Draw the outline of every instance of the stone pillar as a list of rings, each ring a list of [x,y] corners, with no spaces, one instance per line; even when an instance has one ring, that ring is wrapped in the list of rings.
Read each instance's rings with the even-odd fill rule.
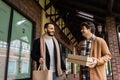
[[[112,65],[112,79],[108,79],[111,80],[119,80],[120,78],[120,58],[119,49],[117,36],[116,25],[115,18],[113,17],[106,17],[106,26],[108,37],[108,43],[110,51],[112,55],[111,63]]]

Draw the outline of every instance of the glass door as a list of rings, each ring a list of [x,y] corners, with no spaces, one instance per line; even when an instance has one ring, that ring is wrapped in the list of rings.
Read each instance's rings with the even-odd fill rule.
[[[7,79],[10,80],[17,79],[21,79],[30,78],[30,55],[31,47],[32,31],[32,22],[31,22],[23,16],[18,13],[19,12],[14,11],[13,14],[12,30],[11,36],[10,47],[9,57],[8,68],[8,74]]]
[[[0,1],[0,80],[4,80],[5,74],[6,61],[7,55],[7,46],[8,48],[7,44],[8,46],[7,42],[8,34],[9,22],[10,18],[11,8],[7,5],[1,0]]]

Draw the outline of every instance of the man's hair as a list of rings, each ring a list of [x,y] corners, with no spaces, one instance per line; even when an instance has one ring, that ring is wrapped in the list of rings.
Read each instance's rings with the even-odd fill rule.
[[[48,28],[48,25],[50,24],[55,25],[53,23],[46,23],[44,26],[44,28]]]
[[[81,28],[84,26],[86,26],[87,29],[91,29],[91,33],[95,34],[95,30],[96,31],[94,23],[89,21],[85,21],[87,22],[82,22],[81,24]]]

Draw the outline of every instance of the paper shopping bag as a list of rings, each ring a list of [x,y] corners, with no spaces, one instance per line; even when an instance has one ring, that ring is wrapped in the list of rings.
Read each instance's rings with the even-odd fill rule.
[[[52,71],[50,70],[34,70],[33,73],[33,79],[31,80],[53,80]]]

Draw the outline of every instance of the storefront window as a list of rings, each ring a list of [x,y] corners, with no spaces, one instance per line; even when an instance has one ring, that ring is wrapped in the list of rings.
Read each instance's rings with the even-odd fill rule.
[[[12,32],[11,35],[10,47],[9,58],[8,73],[8,80],[12,79],[10,78],[15,79],[19,79],[30,78],[30,55],[31,47],[32,27],[32,23],[27,19],[23,16],[18,13],[19,12],[14,11],[13,14]],[[15,62],[10,62],[13,61]],[[12,73],[14,74],[11,74]]]
[[[7,42],[8,34],[9,22],[10,16],[11,8],[7,5],[1,0],[0,1],[0,80],[4,80],[5,74],[6,61],[7,55],[7,49],[8,45]],[[11,71],[9,72],[12,72],[12,68]]]
[[[33,25],[31,21],[26,18],[22,15],[17,12],[17,11],[13,9],[2,0],[0,0],[0,80],[16,80],[21,79],[21,80],[32,77],[31,76],[31,63],[30,53],[31,49],[32,33],[32,29]]]

